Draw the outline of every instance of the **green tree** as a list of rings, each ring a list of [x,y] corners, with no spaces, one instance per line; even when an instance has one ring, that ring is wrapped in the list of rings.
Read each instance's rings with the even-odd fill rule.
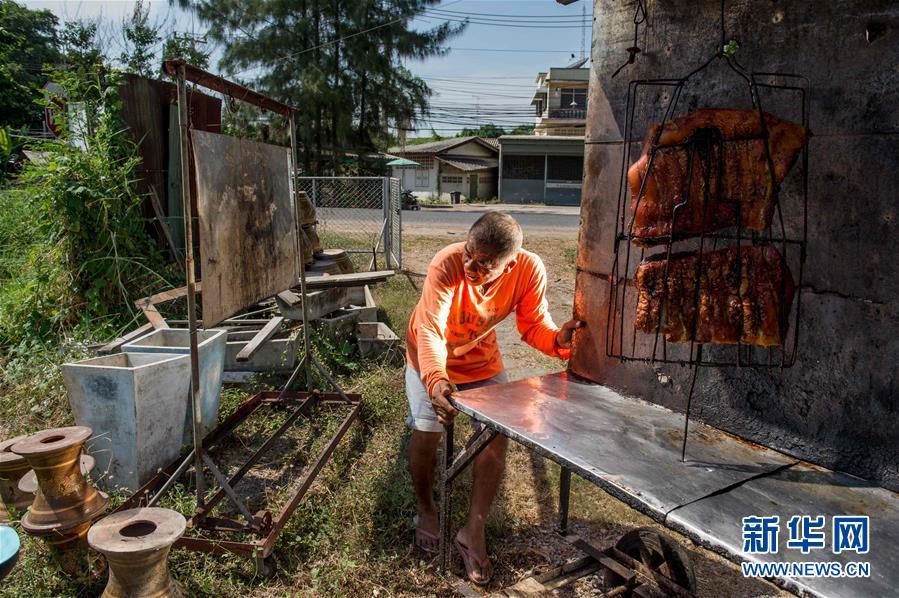
[[[528,135],[533,134],[535,128],[535,124],[523,124],[515,127],[509,134],[516,135]]]
[[[104,63],[105,59],[97,38],[97,23],[88,21],[70,21],[65,23],[61,36],[61,41],[64,58],[64,65],[67,72],[74,73],[82,76],[86,81],[91,79],[91,74],[96,72],[97,66]],[[77,94],[78,90],[72,92]]]
[[[207,52],[199,48],[200,42],[192,36],[176,34],[166,40],[163,47],[162,58],[163,61],[174,59],[183,59],[192,65],[204,69],[208,68],[209,60],[209,56]]]
[[[477,136],[485,138],[495,138],[507,134],[503,128],[491,123],[481,125],[478,129],[465,128],[460,132],[460,136]]]
[[[125,71],[148,77],[154,76],[152,66],[156,54],[154,49],[160,40],[158,33],[158,28],[149,23],[149,8],[144,5],[142,0],[137,0],[134,6],[131,18],[123,23],[122,31],[127,50],[121,54],[120,59],[125,66]]]
[[[444,23],[426,31],[409,28],[410,21],[440,0],[358,0],[351,2],[336,0],[257,0],[249,3],[236,0],[178,0],[183,5],[192,7],[209,28],[208,36],[224,48],[220,66],[233,77],[244,76],[253,87],[298,108],[299,138],[305,170],[309,172],[337,171],[346,149],[363,152],[386,146],[389,128],[401,122],[410,122],[427,110],[430,91],[427,84],[401,65],[404,59],[421,59],[445,53],[444,43],[463,30],[465,24]]]
[[[30,10],[10,0],[0,0],[0,125],[15,128],[38,125],[42,119],[42,111],[37,101],[38,91],[48,80],[42,71],[45,65],[57,62],[59,58],[56,30],[58,23],[57,18],[48,10]]]

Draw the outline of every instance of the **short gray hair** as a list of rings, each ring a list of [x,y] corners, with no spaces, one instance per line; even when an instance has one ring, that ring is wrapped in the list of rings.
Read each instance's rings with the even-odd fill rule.
[[[516,220],[508,213],[496,211],[490,211],[479,217],[469,230],[468,237],[480,250],[494,254],[498,260],[503,260],[516,255],[522,246],[523,234],[520,226]]]

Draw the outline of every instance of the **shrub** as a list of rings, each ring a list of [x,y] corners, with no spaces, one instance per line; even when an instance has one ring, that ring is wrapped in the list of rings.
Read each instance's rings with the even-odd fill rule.
[[[119,107],[115,76],[103,80],[98,72],[91,80],[56,72],[54,79],[66,90],[69,100],[78,99],[78,119],[63,124],[69,139],[40,143],[33,148],[42,158],[26,165],[12,188],[5,191],[5,202],[16,208],[0,213],[0,252],[0,335],[0,346],[15,345],[28,338],[46,340],[64,333],[89,329],[98,337],[128,323],[134,316],[133,299],[150,289],[168,285],[152,268],[162,262],[144,228],[139,207],[142,199],[135,190],[135,169],[140,160],[133,142],[119,124]]]

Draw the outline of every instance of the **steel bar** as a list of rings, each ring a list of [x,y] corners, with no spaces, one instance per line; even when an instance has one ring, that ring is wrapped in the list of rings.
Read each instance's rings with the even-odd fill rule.
[[[212,90],[217,91],[230,98],[242,101],[275,113],[285,116],[290,116],[293,111],[291,107],[245,87],[191,65],[180,59],[166,60],[163,65],[165,71],[169,76],[182,78]]]
[[[265,454],[275,441],[283,435],[301,415],[304,415],[308,407],[313,400],[314,395],[310,395],[305,398],[295,410],[269,437],[244,463],[230,478],[228,482],[232,487],[235,486],[260,458]],[[206,505],[207,511],[211,511],[224,496],[225,492],[223,487],[213,497],[209,499]]]
[[[290,499],[282,508],[278,516],[273,522],[272,529],[263,544],[264,556],[268,556],[273,548],[279,534],[329,458],[355,419],[359,416],[362,405],[357,401],[337,430],[334,435],[318,456],[312,467],[306,474]]]
[[[308,310],[306,273],[304,261],[301,257],[303,253],[300,249],[301,235],[297,234],[298,249],[297,253],[298,259],[300,290],[302,300],[303,332],[304,357],[301,363],[305,365],[306,381],[306,387],[309,392],[313,390],[312,367],[309,359],[312,354],[309,326]],[[289,113],[289,120],[291,151],[291,181],[294,192],[294,198],[295,221],[298,221],[299,213],[298,156],[298,148],[296,136],[296,120],[295,111],[291,109]]]
[[[338,384],[326,369],[316,360],[314,356],[311,356],[310,358],[316,369],[325,377],[332,387],[341,397],[346,403],[352,403],[351,399],[346,395]]]
[[[307,372],[306,362],[309,360],[309,354],[305,353],[300,361],[294,369],[287,381],[279,392],[278,395],[278,400],[281,401],[285,394],[289,392],[289,389],[301,371]],[[308,381],[308,372],[306,375]]]
[[[691,381],[690,387],[686,403],[683,435],[681,455],[681,461],[685,463],[685,456],[688,434],[688,429],[691,406],[693,395],[694,395],[696,379],[698,374],[699,366],[694,366]],[[702,352],[703,346],[700,344],[697,350],[697,361],[701,363],[702,359]]]
[[[452,482],[487,446],[498,434],[497,430],[483,427],[475,433],[464,448],[456,456],[444,475],[444,482]]]
[[[568,526],[570,496],[571,480],[571,470],[563,466],[560,466],[559,512],[559,522],[557,532],[562,535],[567,534]]]
[[[452,480],[447,480],[447,473],[452,466],[454,448],[453,444],[454,424],[450,422],[444,426],[444,446],[443,455],[440,461],[439,484],[439,523],[440,527],[439,548],[438,569],[444,573],[450,570],[449,553],[450,538],[452,531],[451,510]]]
[[[197,332],[196,301],[196,270],[194,262],[193,227],[190,157],[189,108],[187,96],[186,82],[187,64],[180,60],[169,74],[177,77],[179,130],[181,155],[181,176],[182,200],[184,216],[185,254],[185,265],[187,277],[187,301],[190,347],[192,414],[195,466],[196,498],[198,507],[202,507],[205,494],[205,482],[203,474],[203,441],[201,429],[201,405],[199,355]]]
[[[191,450],[171,476],[166,481],[163,485],[147,503],[146,506],[153,507],[158,501],[167,491],[183,474],[193,460],[194,455],[194,451],[192,448]]]
[[[255,521],[253,516],[237,495],[225,477],[208,455],[204,453],[202,457],[208,469],[221,486],[221,490],[225,492],[247,521],[251,523]]]

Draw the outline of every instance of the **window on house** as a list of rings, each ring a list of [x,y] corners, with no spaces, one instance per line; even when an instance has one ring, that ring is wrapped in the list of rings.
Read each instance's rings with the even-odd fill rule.
[[[583,177],[583,166],[584,158],[580,156],[549,156],[547,167],[547,179],[555,181],[581,181]]]
[[[561,109],[586,109],[587,105],[587,89],[569,88],[563,88],[561,91]]]
[[[415,167],[415,187],[426,187],[430,186],[430,175],[433,164],[433,157],[415,157],[415,161],[419,163],[419,166]]]
[[[442,182],[446,184],[462,184],[463,180],[462,176],[447,175],[443,175],[441,178]]]
[[[541,180],[544,179],[544,172],[545,160],[544,156],[507,155],[503,157],[503,177],[511,179]]]

